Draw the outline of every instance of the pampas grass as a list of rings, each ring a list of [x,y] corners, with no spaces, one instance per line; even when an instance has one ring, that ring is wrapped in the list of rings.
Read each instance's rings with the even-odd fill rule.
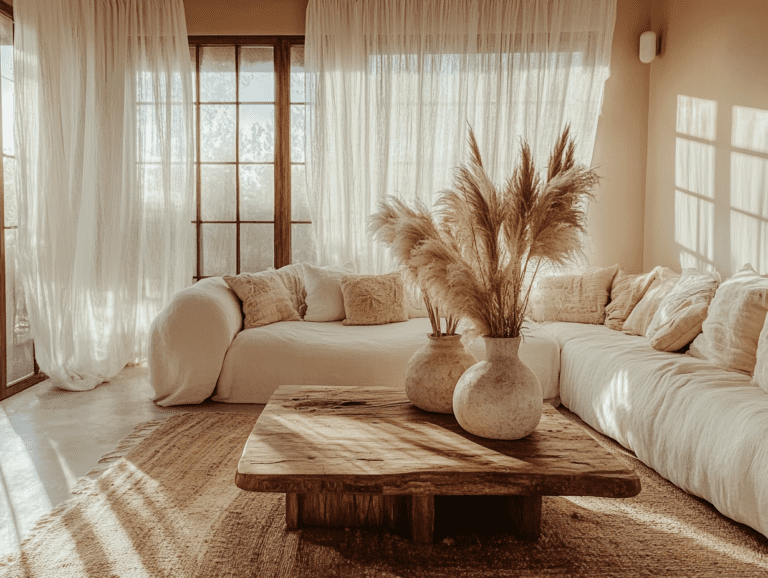
[[[553,148],[545,176],[536,170],[528,143],[522,142],[519,163],[503,186],[494,185],[485,171],[477,142],[471,128],[469,134],[469,161],[457,170],[452,188],[441,192],[432,212],[422,202],[410,207],[395,197],[387,197],[380,204],[379,211],[369,217],[369,229],[377,240],[388,246],[403,268],[409,282],[418,286],[435,308],[470,321],[473,327],[466,332],[472,336],[519,337],[524,324],[533,281],[543,265],[563,266],[582,254],[581,236],[586,233],[586,206],[598,181],[595,171],[574,163],[575,145],[567,126]]]

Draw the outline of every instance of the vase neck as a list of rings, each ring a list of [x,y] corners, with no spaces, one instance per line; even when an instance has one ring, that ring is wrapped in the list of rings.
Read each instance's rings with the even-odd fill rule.
[[[461,334],[447,335],[443,335],[439,338],[434,336],[430,334],[426,334],[432,347],[456,347],[460,346],[463,347],[463,343],[461,341]]]
[[[497,358],[517,358],[521,337],[507,338],[498,338],[484,337],[484,339],[486,350],[486,359],[491,360]]]

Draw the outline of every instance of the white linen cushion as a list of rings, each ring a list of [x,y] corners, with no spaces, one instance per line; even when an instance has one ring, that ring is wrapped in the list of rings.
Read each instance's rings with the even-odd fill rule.
[[[335,267],[321,267],[304,263],[303,270],[306,293],[306,312],[304,316],[304,321],[319,322],[339,321],[345,319],[345,312],[341,284],[341,277],[346,274],[353,273],[351,266]]]
[[[691,355],[707,360],[721,368],[752,375],[755,368],[758,342],[768,310],[768,279],[755,272],[751,265],[747,264],[734,275],[719,286],[710,305],[707,317],[702,326],[702,333],[694,340],[689,349]]]
[[[404,387],[407,363],[414,353],[425,345],[432,330],[428,317],[377,326],[344,326],[341,322],[321,323],[304,323],[282,322],[263,327],[241,331],[232,342],[225,358],[213,400],[234,403],[266,403],[277,387],[283,384],[308,385],[360,385]],[[540,327],[527,332],[519,351],[520,359],[532,370],[539,380],[545,399],[554,399],[554,404],[558,405],[560,356],[560,349],[554,338]],[[467,348],[480,360],[485,359],[484,340],[476,339]]]
[[[651,321],[646,329],[645,335],[658,345],[653,348],[671,351],[675,351],[691,342],[699,333],[694,333],[690,339],[675,349],[665,349],[675,345],[690,334],[696,326],[701,324],[706,317],[707,307],[714,295],[720,281],[719,274],[701,272],[691,268],[686,268],[682,272],[676,283],[666,296],[660,302]],[[662,326],[664,334],[660,339],[653,341],[656,334]],[[684,310],[695,305],[696,311],[685,315]],[[701,303],[707,305],[702,308]]]
[[[561,398],[563,404],[590,425],[635,452],[637,458],[687,492],[710,502],[723,514],[768,536],[768,450],[768,395],[751,385],[749,376],[721,369],[701,359],[652,349],[647,338],[616,333],[603,326],[557,323],[546,326],[561,344]]]
[[[637,335],[646,335],[646,329],[652,320],[657,308],[663,299],[671,290],[679,278],[679,274],[668,268],[662,266],[657,272],[651,285],[637,304],[632,310],[625,322],[622,329],[626,333]]]
[[[651,346],[656,350],[672,352],[678,351],[693,341],[701,332],[702,325],[707,316],[709,302],[702,301],[689,304],[673,312],[664,323],[657,326],[653,335],[649,337]]]

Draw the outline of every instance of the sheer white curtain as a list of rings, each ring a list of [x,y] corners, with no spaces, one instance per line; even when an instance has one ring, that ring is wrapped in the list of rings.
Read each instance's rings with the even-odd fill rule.
[[[354,261],[360,271],[381,272],[393,267],[381,246],[370,241],[365,222],[383,195],[394,194],[405,200],[419,198],[431,206],[434,194],[450,185],[454,168],[463,161],[469,124],[475,130],[487,169],[497,182],[508,178],[518,155],[521,136],[527,139],[538,162],[543,168],[557,136],[568,123],[578,141],[577,154],[580,162],[591,162],[604,85],[608,75],[617,0],[310,0],[307,13],[305,59],[307,75],[307,182],[319,262],[326,264]]]
[[[194,194],[192,76],[182,0],[15,0],[15,19],[16,137],[18,166],[19,256],[39,367],[64,389],[87,390],[117,374],[127,364],[145,357],[149,323],[173,293],[191,282]]]

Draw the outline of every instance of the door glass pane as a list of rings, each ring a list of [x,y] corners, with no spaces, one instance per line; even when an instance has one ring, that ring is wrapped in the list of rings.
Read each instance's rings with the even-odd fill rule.
[[[241,227],[241,270],[245,272],[254,272],[266,270],[274,265],[274,226],[271,224],[243,224]]]
[[[264,165],[240,165],[240,192],[241,196],[240,215],[241,220],[250,221],[272,221],[274,217],[274,164]]]
[[[305,105],[291,105],[291,162],[304,162],[305,142]]]
[[[292,254],[291,259],[292,263],[309,262],[314,263],[315,259],[314,248],[312,236],[312,224],[291,224],[291,232]]]
[[[310,221],[310,215],[309,204],[306,190],[305,173],[305,164],[293,164],[291,167],[291,209],[292,221]]]
[[[235,52],[235,46],[225,47],[201,47],[200,82],[200,102],[235,102],[236,95]]]
[[[17,243],[17,229],[5,229],[5,238],[6,277],[5,281],[6,301],[6,327],[7,385],[34,374],[34,364],[32,344],[29,334],[28,318],[26,314],[26,308],[20,281],[17,275],[16,261]]]
[[[274,56],[272,47],[242,47],[240,55],[240,91],[239,96],[240,102],[274,102],[275,96]]]
[[[230,274],[236,274],[236,224],[201,224],[202,242],[202,276],[216,276]]]
[[[201,157],[201,162],[235,162],[236,137],[235,132],[235,125],[236,105],[200,105]]]
[[[274,120],[274,105],[240,105],[240,161],[249,162],[274,162],[275,127]]]
[[[304,45],[296,45],[291,47],[290,98],[292,103],[305,103],[305,85],[304,62]]]
[[[200,165],[201,177],[201,220],[206,221],[234,221],[236,217],[236,192],[235,165]]]

